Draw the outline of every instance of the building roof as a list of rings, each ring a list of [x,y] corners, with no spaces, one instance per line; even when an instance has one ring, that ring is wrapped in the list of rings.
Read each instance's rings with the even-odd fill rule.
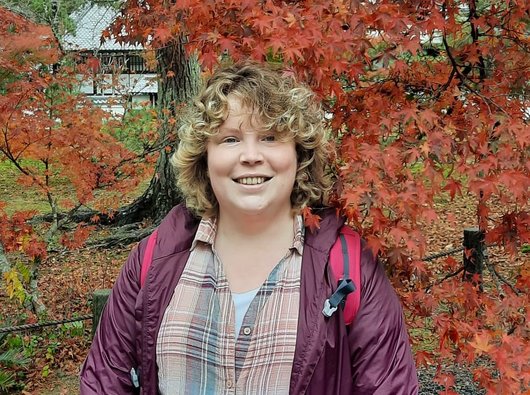
[[[76,27],[76,31],[65,35],[62,40],[63,44],[63,49],[68,51],[95,50],[140,50],[144,48],[140,45],[121,44],[117,42],[112,38],[108,39],[101,43],[102,32],[111,24],[119,12],[112,7],[95,4],[92,5],[88,4],[70,15]]]

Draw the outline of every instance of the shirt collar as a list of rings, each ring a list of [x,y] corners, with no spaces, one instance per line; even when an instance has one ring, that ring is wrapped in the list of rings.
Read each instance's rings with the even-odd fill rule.
[[[200,222],[198,228],[191,246],[191,251],[195,248],[198,242],[202,242],[213,246],[217,230],[217,217],[203,217]]]
[[[195,248],[198,242],[203,242],[213,247],[217,229],[217,217],[203,217],[200,222],[199,226],[191,246],[191,251]],[[290,248],[296,250],[300,256],[303,254],[303,248],[305,231],[304,222],[302,216],[299,214],[295,216],[293,227],[294,227],[294,234],[293,242]]]
[[[299,255],[303,255],[303,246],[304,242],[305,230],[304,221],[302,215],[299,214],[295,216],[294,225],[294,235],[293,244],[291,248],[293,248],[297,251]]]

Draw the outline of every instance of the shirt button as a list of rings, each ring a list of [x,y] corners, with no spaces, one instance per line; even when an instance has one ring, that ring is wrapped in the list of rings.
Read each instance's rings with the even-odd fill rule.
[[[243,331],[244,335],[248,335],[247,336],[251,334],[251,328],[247,326],[243,328]]]
[[[232,380],[227,380],[226,384],[227,388],[232,388],[233,384]]]

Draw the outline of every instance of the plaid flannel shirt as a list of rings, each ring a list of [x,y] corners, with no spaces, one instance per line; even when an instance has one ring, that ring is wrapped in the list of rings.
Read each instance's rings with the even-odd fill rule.
[[[235,314],[231,291],[220,261],[215,253],[214,244],[216,228],[216,219],[202,219],[191,248],[191,253],[169,305],[164,314],[157,340],[157,358],[160,394],[288,394],[296,342],[300,291],[300,278],[303,248],[304,230],[302,217],[298,215],[295,219],[294,238],[292,246],[282,260],[275,266],[251,303],[245,316],[238,338],[234,334]]]

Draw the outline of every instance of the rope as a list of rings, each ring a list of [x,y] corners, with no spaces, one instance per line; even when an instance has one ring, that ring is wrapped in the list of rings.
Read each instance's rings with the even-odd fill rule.
[[[429,261],[446,256],[452,255],[456,253],[461,252],[465,250],[465,246],[461,246],[446,251],[433,254],[422,259],[422,261],[426,261],[425,262]],[[495,244],[484,244],[484,247],[488,248],[496,246]]]
[[[0,334],[13,332],[40,328],[49,326],[53,326],[62,324],[67,323],[88,320],[92,320],[94,316],[90,315],[89,315],[79,317],[47,322],[42,323],[28,324],[18,326],[10,327],[6,327],[0,328]]]
[[[463,246],[461,247],[457,247],[447,251],[436,253],[422,259],[422,261],[426,262],[429,261],[446,256],[452,255],[459,252],[464,251],[465,248]]]

